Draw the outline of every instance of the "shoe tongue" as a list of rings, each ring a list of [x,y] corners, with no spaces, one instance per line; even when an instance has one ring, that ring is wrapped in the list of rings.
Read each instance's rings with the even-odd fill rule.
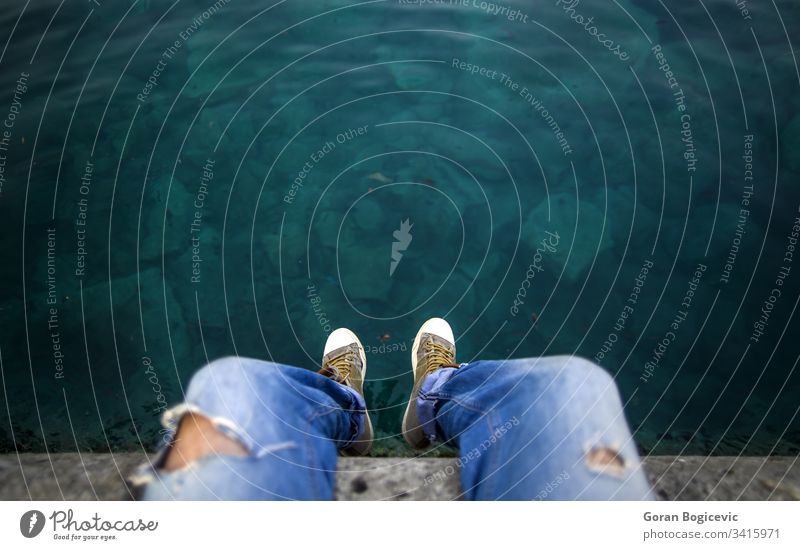
[[[333,361],[352,352],[349,346],[336,349],[323,357],[323,364],[321,368],[318,372],[340,383],[347,385],[349,385],[348,380],[343,377],[338,370],[331,365]],[[357,356],[354,356],[354,368],[358,369],[359,367]]]
[[[339,372],[334,368],[328,365],[325,365],[317,372],[335,381],[346,385],[347,381],[340,376]]]
[[[455,361],[455,348],[454,344],[438,336],[433,334],[429,334],[428,338],[432,343],[444,348],[448,353],[452,357],[451,362]],[[424,347],[425,346],[421,346],[420,353],[424,355],[425,354]]]
[[[439,336],[435,334],[429,334],[428,336],[430,340],[434,343],[439,345],[449,350],[450,351],[454,351],[455,345],[451,342],[446,339]]]

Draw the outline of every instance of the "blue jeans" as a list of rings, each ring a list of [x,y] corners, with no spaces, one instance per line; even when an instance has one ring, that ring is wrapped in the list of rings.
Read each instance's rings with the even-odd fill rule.
[[[547,358],[475,362],[434,372],[424,383],[418,399],[418,414],[431,440],[450,443],[459,449],[460,458],[419,483],[435,482],[458,472],[464,498],[484,500],[577,499],[649,499],[653,497],[638,456],[614,381],[603,369],[581,358],[561,356]],[[160,468],[169,445],[164,444],[152,464],[141,467],[131,481],[140,488],[143,499],[229,500],[274,499],[326,500],[334,497],[337,452],[356,438],[363,427],[365,404],[360,394],[315,372],[279,364],[235,357],[215,361],[198,371],[191,380],[184,403],[164,413],[164,423],[173,434],[181,415],[191,411],[208,417],[218,429],[245,446],[247,456],[207,455],[184,468],[166,473]]]

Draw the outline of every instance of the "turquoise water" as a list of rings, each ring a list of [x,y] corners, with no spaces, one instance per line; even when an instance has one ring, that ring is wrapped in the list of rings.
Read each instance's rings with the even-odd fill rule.
[[[508,2],[289,1],[17,1],[0,8],[5,48],[0,59],[0,183],[3,263],[0,272],[0,302],[3,405],[0,409],[0,448],[69,451],[152,447],[160,436],[157,418],[164,405],[179,400],[193,371],[210,359],[235,353],[315,369],[329,331],[343,325],[359,334],[368,351],[367,395],[383,453],[404,452],[396,434],[411,384],[409,354],[416,328],[429,316],[444,316],[455,326],[459,360],[575,353],[594,359],[616,376],[638,444],[645,453],[796,454],[800,443],[797,303],[800,269],[793,260],[800,201],[800,74],[796,64],[800,8],[796,2],[711,1]]]

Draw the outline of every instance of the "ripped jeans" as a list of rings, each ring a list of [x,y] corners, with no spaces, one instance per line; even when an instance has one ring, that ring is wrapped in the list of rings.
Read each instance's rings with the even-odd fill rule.
[[[457,446],[460,456],[457,461],[443,461],[444,468],[420,480],[419,484],[437,482],[456,474],[460,477],[463,499],[641,500],[653,498],[624,415],[620,398],[612,377],[601,368],[585,360],[564,355],[546,358],[475,362],[433,372],[424,382],[417,401],[419,418],[430,440]],[[183,469],[167,472],[161,468],[168,446],[165,442],[152,464],[143,465],[129,480],[143,499],[190,500],[224,499],[229,500],[279,499],[326,500],[334,497],[337,452],[355,439],[364,425],[365,402],[359,393],[312,371],[263,361],[236,357],[217,360],[198,371],[191,380],[185,402],[164,413],[164,425],[173,433],[182,415],[190,411],[208,417],[220,431],[243,445],[248,456],[206,455]]]

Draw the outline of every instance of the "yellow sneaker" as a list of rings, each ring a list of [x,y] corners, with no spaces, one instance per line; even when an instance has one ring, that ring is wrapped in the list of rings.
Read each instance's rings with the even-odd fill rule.
[[[331,333],[326,342],[322,362],[322,367],[318,372],[337,382],[352,388],[364,396],[363,385],[366,374],[366,358],[364,348],[355,334],[346,328],[338,328]],[[356,441],[341,452],[347,455],[366,455],[371,449],[373,438],[373,430],[368,411],[365,411],[364,431]]]
[[[429,445],[430,441],[426,436],[417,416],[416,405],[416,400],[423,381],[426,376],[442,368],[457,368],[455,361],[455,341],[451,326],[442,318],[431,318],[422,325],[417,334],[413,346],[411,355],[414,384],[406,411],[403,420],[402,429],[405,440],[415,449],[421,449]]]

